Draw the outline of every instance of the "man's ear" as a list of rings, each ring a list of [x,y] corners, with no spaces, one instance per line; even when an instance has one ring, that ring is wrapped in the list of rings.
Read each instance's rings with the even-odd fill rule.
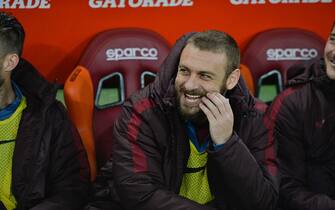
[[[11,71],[18,65],[20,59],[18,55],[16,53],[12,53],[7,55],[6,55],[4,60],[3,67],[4,71],[10,72]]]
[[[240,77],[240,69],[236,69],[232,72],[231,72],[226,81],[226,86],[227,90],[230,90],[234,88],[238,82]]]

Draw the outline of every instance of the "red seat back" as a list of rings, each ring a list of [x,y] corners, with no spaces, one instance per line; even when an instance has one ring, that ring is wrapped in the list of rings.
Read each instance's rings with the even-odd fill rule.
[[[80,59],[78,66],[87,69],[90,76],[93,88],[94,108],[92,112],[94,142],[97,160],[97,168],[101,167],[110,157],[112,149],[112,138],[113,124],[120,110],[120,106],[128,96],[144,86],[148,78],[158,72],[160,65],[168,54],[170,47],[166,40],[158,34],[150,30],[135,28],[123,28],[105,31],[97,35],[90,43]],[[77,107],[68,107],[70,114]],[[86,100],[92,100],[90,97]]]
[[[242,63],[246,65],[251,71],[256,89],[256,96],[259,89],[258,81],[261,76],[273,70],[277,70],[281,75],[283,84],[286,84],[287,80],[287,69],[291,66],[299,62],[317,57],[322,56],[325,42],[323,39],[313,32],[301,29],[289,28],[279,28],[265,31],[258,33],[248,44],[243,52]]]

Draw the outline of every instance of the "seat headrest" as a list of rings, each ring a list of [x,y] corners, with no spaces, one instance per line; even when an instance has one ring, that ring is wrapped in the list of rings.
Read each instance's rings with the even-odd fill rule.
[[[126,90],[126,96],[135,91],[141,88],[140,81],[140,76],[144,71],[157,72],[161,64],[169,52],[169,43],[160,35],[150,30],[135,28],[121,28],[104,31],[98,34],[89,44],[80,60],[79,65],[83,66],[88,69],[91,75],[95,93],[100,79],[115,72],[122,73]]]
[[[89,72],[92,82],[93,87],[95,104],[93,112],[93,129],[96,154],[97,168],[100,168],[110,157],[112,150],[113,125],[118,116],[121,108],[120,106],[129,95],[142,88],[144,82],[151,81],[152,77],[157,73],[163,61],[168,54],[170,48],[168,42],[160,35],[150,30],[135,28],[122,28],[109,30],[100,33],[89,43],[80,60],[78,66],[82,66]]]
[[[249,43],[243,52],[242,63],[248,66],[252,73],[256,87],[259,77],[272,70],[276,70],[280,72],[282,76],[284,84],[286,84],[287,78],[287,70],[290,66],[295,64],[304,60],[309,60],[309,59],[322,56],[325,42],[323,39],[313,32],[301,29],[291,28],[278,28],[264,31],[257,34]]]

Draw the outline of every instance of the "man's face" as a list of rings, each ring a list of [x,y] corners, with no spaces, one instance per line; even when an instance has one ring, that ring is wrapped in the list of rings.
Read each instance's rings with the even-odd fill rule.
[[[215,53],[207,51],[203,51],[195,47],[191,44],[188,44],[182,51],[179,64],[178,71],[175,81],[175,88],[177,95],[177,102],[180,113],[184,119],[197,119],[200,117],[204,117],[202,112],[199,107],[202,98],[209,92],[220,92],[222,93],[226,90],[225,85],[225,75],[227,63],[226,53]]]
[[[329,78],[333,80],[335,80],[335,26],[334,26],[327,41],[324,51],[325,62],[326,66],[326,72]]]

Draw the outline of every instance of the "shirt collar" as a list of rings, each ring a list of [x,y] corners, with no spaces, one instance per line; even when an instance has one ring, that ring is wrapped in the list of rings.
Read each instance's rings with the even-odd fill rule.
[[[15,100],[10,104],[5,107],[6,108],[0,109],[0,120],[4,120],[9,118],[16,110],[20,103],[22,99],[22,93],[17,85],[12,80],[12,85],[16,96]]]

